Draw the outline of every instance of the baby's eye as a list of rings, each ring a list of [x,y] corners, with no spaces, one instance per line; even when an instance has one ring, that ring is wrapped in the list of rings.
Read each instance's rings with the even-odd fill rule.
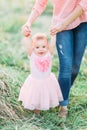
[[[45,46],[42,47],[45,48]]]
[[[36,49],[40,48],[38,47],[37,45]]]

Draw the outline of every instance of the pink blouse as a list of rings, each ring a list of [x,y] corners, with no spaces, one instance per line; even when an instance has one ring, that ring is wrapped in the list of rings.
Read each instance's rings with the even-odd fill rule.
[[[87,0],[52,0],[53,6],[53,12],[52,25],[58,24],[59,22],[59,24],[65,19],[66,19],[69,14],[73,12],[73,10],[77,7],[75,6],[80,5],[84,11],[84,13],[73,22],[68,26],[67,26],[66,30],[69,29],[70,29],[74,28],[80,24],[80,23],[85,22],[87,21]],[[36,2],[33,8],[33,9],[37,10],[37,11],[39,15],[44,11],[47,4],[48,0],[36,0]]]

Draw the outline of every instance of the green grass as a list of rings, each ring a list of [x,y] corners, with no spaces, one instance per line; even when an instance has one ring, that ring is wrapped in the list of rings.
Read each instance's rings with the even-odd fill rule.
[[[58,108],[51,109],[48,111],[42,111],[40,117],[35,116],[33,113],[27,110],[24,110],[20,102],[18,102],[18,96],[20,89],[21,86],[25,80],[29,73],[29,63],[25,49],[21,41],[23,37],[21,33],[21,28],[27,19],[31,9],[34,2],[34,0],[15,0],[15,2],[12,0],[1,0],[0,3],[0,17],[2,17],[0,20],[0,130],[87,130],[87,52],[86,50],[78,77],[76,80],[74,85],[71,90],[70,96],[69,111],[69,116],[66,121],[61,120],[57,117],[58,113]],[[52,7],[50,3],[49,3],[46,9],[46,10],[41,17],[39,17],[32,27],[32,34],[34,34],[41,31],[46,33],[49,39],[50,39],[49,30],[51,21],[52,11]],[[57,72],[59,68],[58,63],[57,53],[56,50],[53,59],[52,70],[55,74],[57,77],[58,73]]]

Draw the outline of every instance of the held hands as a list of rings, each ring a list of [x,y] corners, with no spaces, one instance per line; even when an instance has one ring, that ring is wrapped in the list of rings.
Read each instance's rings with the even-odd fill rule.
[[[31,41],[30,37],[31,33],[31,29],[30,28],[31,24],[28,23],[30,22],[26,22],[22,27],[22,34],[24,35],[24,39],[23,37],[22,42],[24,46],[25,47],[28,54],[29,55],[31,55],[32,51]]]
[[[39,15],[37,10],[32,10],[29,17],[27,21],[22,28],[22,34],[27,37],[29,37],[31,34],[31,29],[30,28],[32,24],[36,19],[38,16]]]
[[[59,23],[61,24],[56,24],[56,25],[51,27],[50,31],[50,35],[56,35],[56,33],[63,31],[66,27],[67,26],[63,23]]]
[[[27,23],[23,25],[22,29],[22,33],[25,37],[29,37],[31,34],[31,32],[30,25]]]

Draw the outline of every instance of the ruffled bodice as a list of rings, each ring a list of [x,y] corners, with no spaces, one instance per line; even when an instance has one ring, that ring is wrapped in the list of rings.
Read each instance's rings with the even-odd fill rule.
[[[52,57],[50,53],[49,52],[45,55],[40,57],[41,56],[38,56],[34,53],[31,54],[30,61],[30,68],[31,76],[35,77],[36,78],[40,78],[38,79],[44,78],[49,76],[51,71],[51,65]]]

